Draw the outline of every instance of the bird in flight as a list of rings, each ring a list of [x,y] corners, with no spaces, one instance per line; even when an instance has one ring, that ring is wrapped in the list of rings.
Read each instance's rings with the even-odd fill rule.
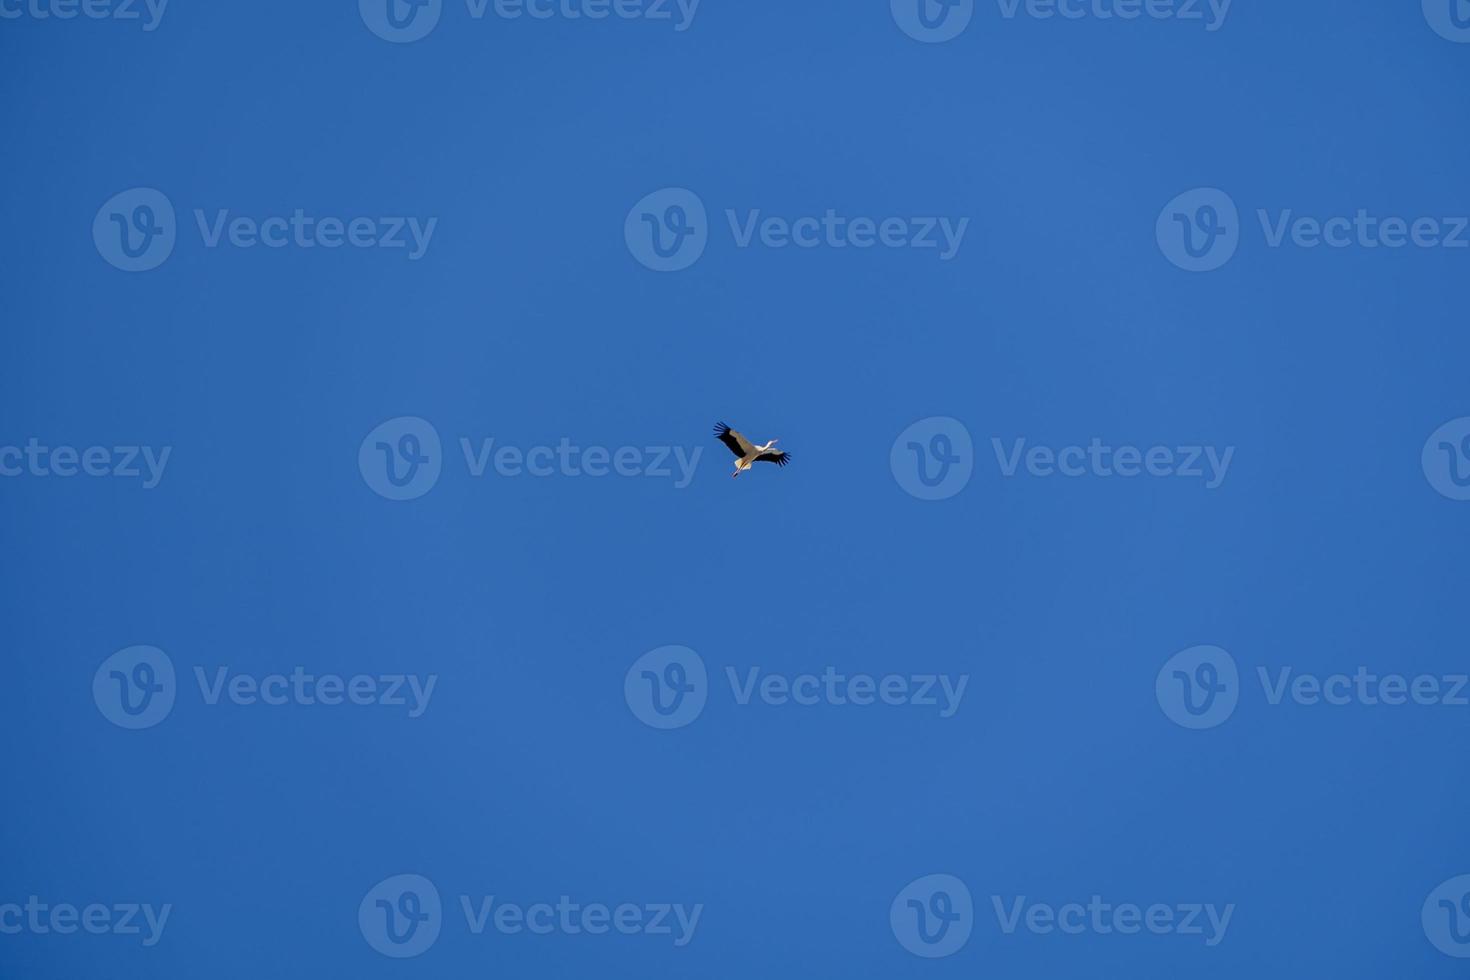
[[[714,429],[715,436],[728,447],[737,458],[732,477],[737,477],[743,471],[749,469],[754,462],[760,461],[771,462],[783,467],[790,461],[790,454],[783,451],[777,451],[772,448],[778,440],[772,439],[763,445],[756,445],[721,421]]]

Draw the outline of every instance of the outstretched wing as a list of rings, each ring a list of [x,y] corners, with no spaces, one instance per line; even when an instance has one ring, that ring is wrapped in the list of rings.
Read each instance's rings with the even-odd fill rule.
[[[729,448],[736,457],[743,458],[751,454],[754,450],[754,446],[747,439],[724,423],[722,422],[716,425],[714,432],[717,438]]]
[[[783,451],[768,451],[756,457],[756,461],[772,462],[779,466],[784,467],[790,460],[790,454]]]

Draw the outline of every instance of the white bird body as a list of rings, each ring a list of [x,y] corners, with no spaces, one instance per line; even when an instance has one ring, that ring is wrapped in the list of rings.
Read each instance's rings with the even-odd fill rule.
[[[772,462],[783,468],[790,460],[790,454],[783,451],[777,451],[773,449],[778,440],[772,439],[761,445],[756,445],[741,434],[723,423],[718,423],[714,429],[716,437],[728,447],[736,457],[735,470],[731,477],[737,477],[742,472],[750,469],[753,464],[758,461]]]

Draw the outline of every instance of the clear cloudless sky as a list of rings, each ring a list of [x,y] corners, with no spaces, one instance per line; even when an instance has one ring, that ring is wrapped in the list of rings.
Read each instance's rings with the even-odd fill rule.
[[[456,0],[423,40],[391,44],[367,29],[355,2],[170,3],[156,30],[119,20],[0,19],[0,446],[172,446],[163,480],[23,474],[0,479],[3,642],[0,902],[172,904],[161,942],[125,935],[0,934],[0,977],[325,977],[1453,977],[1464,967],[1430,942],[1419,909],[1439,883],[1468,872],[1465,707],[1270,704],[1256,672],[1463,674],[1468,504],[1436,493],[1419,459],[1431,431],[1470,412],[1465,296],[1470,250],[1269,247],[1256,215],[1449,217],[1470,214],[1470,50],[1431,31],[1419,3],[1236,2],[1218,31],[1196,21],[1008,18],[988,0],[953,41],[921,44],[900,30],[886,0],[703,1],[687,31],[666,20],[474,17]],[[957,256],[912,248],[737,247],[725,211],[739,214],[970,219]],[[299,667],[310,674],[438,675],[423,716],[386,706],[207,703],[194,668],[260,677]],[[703,903],[692,943],[666,936],[471,933],[459,896],[525,905]],[[1004,476],[991,443],[1061,446],[1234,446],[1227,479]],[[301,209],[310,217],[438,218],[428,249],[205,247],[193,211],[261,220]],[[915,705],[737,703],[725,668],[790,676],[837,673],[969,675],[957,713]],[[693,478],[470,475],[459,442],[704,449]],[[1223,938],[1003,930],[992,904],[1088,902],[1235,905]],[[1154,680],[1171,655],[1201,643],[1226,649],[1240,668],[1239,706],[1223,725],[1190,731],[1161,711]],[[965,881],[975,903],[970,941],[945,959],[911,956],[890,926],[890,904],[909,881],[940,872]],[[642,654],[669,644],[691,648],[709,669],[708,704],[688,727],[657,731],[629,710],[623,677]],[[948,500],[918,500],[894,478],[889,449],[907,425],[935,415],[959,419],[974,439],[973,479]],[[1238,254],[1212,273],[1183,272],[1159,248],[1154,223],[1172,197],[1218,187],[1240,208]],[[417,957],[382,957],[359,929],[358,904],[382,880],[407,872],[432,880],[444,904],[439,940]],[[164,193],[178,215],[174,252],[153,271],[125,273],[102,257],[91,232],[104,201],[140,186]],[[127,731],[98,710],[92,678],[106,657],[133,645],[157,646],[177,669],[176,704],[157,726]],[[708,209],[708,248],[684,271],[652,272],[624,244],[630,207],[666,187],[691,189]],[[363,479],[358,448],[380,422],[422,417],[442,438],[438,484],[417,500],[387,500]],[[735,480],[710,427],[721,419],[795,456]]]

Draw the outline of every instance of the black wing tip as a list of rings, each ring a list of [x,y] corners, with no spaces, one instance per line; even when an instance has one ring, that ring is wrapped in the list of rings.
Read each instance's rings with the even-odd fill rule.
[[[723,422],[719,422],[714,426],[714,431],[717,436],[721,436],[731,431],[729,426]]]

